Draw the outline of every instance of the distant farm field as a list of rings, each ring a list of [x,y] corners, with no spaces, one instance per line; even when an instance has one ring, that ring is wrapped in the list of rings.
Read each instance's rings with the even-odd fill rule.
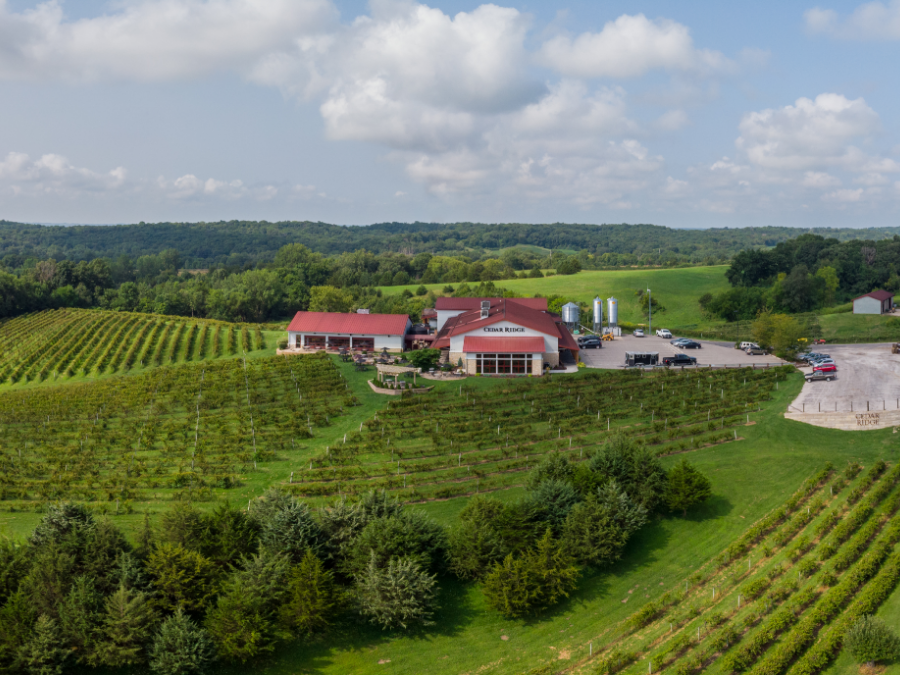
[[[699,298],[706,293],[718,293],[730,287],[725,277],[727,266],[670,269],[646,269],[599,271],[585,271],[569,276],[558,275],[539,279],[521,279],[497,281],[496,285],[527,296],[559,294],[576,301],[588,303],[598,296],[604,299],[614,296],[618,301],[620,321],[637,323],[646,322],[641,312],[637,290],[650,288],[653,295],[666,310],[653,317],[654,325],[690,326],[705,323],[698,305]],[[389,295],[408,289],[413,292],[418,288],[418,283],[405,286],[381,287],[382,292]],[[425,285],[439,295],[447,283]],[[460,284],[452,283],[454,288]]]

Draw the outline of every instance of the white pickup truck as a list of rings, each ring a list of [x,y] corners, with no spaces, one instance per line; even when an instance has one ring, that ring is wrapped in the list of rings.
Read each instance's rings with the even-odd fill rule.
[[[671,339],[673,337],[672,336],[671,332],[667,329],[658,329],[655,334],[659,337],[667,339]]]

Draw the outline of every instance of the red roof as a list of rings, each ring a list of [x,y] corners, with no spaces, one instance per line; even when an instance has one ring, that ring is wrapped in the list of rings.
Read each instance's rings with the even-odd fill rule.
[[[579,347],[577,342],[568,329],[562,322],[557,322],[557,326],[560,336],[558,343],[558,350],[566,349],[572,351],[579,351]]]
[[[466,334],[483,327],[503,321],[508,321],[517,325],[527,327],[550,336],[559,338],[559,348],[577,350],[577,344],[563,324],[554,320],[552,315],[545,311],[536,310],[525,306],[512,299],[500,299],[491,306],[487,318],[482,318],[480,309],[463,313],[449,319],[440,331],[433,346],[437,348],[445,348],[450,346],[450,338],[454,335]]]
[[[409,320],[408,315],[394,314],[368,314],[316,312],[301,312],[297,313],[287,328],[288,332],[337,334],[348,335],[402,335],[406,333]]]
[[[534,336],[528,337],[523,336],[515,337],[497,337],[465,336],[463,351],[467,353],[544,353],[545,345],[543,338]]]
[[[870,297],[882,302],[890,299],[894,297],[894,294],[890,292],[882,290],[878,290],[865,294],[853,299],[856,300],[866,297]]]
[[[491,302],[491,307],[500,303],[504,298],[469,298],[437,297],[435,305],[435,310],[456,311],[460,311],[480,310],[481,302],[486,300]],[[506,298],[505,300],[519,304],[534,310],[547,311],[547,298]]]

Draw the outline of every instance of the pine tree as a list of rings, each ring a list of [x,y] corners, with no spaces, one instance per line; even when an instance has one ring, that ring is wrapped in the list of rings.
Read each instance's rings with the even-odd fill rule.
[[[19,656],[19,662],[23,670],[32,675],[60,675],[70,654],[68,650],[60,646],[62,636],[57,622],[46,615],[42,615],[37,619],[31,639],[23,648]]]
[[[515,618],[525,616],[533,612],[539,603],[540,591],[539,585],[533,571],[524,558],[516,558],[510,553],[501,563],[495,565],[484,579],[483,589],[488,605],[505,616]]]
[[[143,662],[145,658],[144,650],[149,641],[152,627],[156,620],[156,615],[143,592],[130,589],[123,585],[106,599],[101,639],[97,649],[96,662],[104,666],[119,667],[135,665]]]
[[[140,559],[144,560],[149,556],[155,545],[156,537],[150,519],[149,511],[145,511],[141,527],[137,534],[137,545],[135,548],[135,553]]]
[[[160,675],[200,675],[206,671],[215,658],[214,646],[207,632],[195,624],[182,610],[178,609],[173,616],[164,621],[156,635],[150,653],[150,667]]]
[[[687,509],[709,498],[712,493],[711,484],[708,478],[682,458],[669,472],[665,500],[668,507],[674,511],[680,510],[686,517]]]
[[[61,638],[62,643],[68,645],[77,661],[82,664],[92,663],[100,626],[102,597],[98,592],[93,580],[86,576],[80,576],[75,579],[71,589],[58,609]]]
[[[533,554],[528,556],[528,561],[532,568],[535,575],[540,581],[541,594],[540,599],[543,606],[551,606],[564,597],[568,597],[570,592],[576,588],[580,574],[571,557],[564,549],[557,540],[553,539],[550,528],[539,541]]]
[[[337,603],[337,593],[332,574],[311,551],[307,551],[299,565],[294,566],[291,572],[287,599],[278,612],[282,624],[298,636],[309,635],[324,631],[330,624],[329,620]]]
[[[381,568],[373,552],[368,566],[359,579],[357,586],[360,613],[369,618],[372,623],[380,624],[384,629],[399,628],[406,629],[413,625],[429,625],[435,608],[435,577],[422,570],[416,562],[409,558],[392,558],[385,567]]]

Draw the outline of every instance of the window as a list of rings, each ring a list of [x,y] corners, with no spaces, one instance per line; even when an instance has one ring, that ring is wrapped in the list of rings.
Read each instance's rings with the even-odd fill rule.
[[[530,372],[531,360],[531,354],[476,354],[476,373],[489,375],[498,374],[502,375],[511,374],[526,374]]]

